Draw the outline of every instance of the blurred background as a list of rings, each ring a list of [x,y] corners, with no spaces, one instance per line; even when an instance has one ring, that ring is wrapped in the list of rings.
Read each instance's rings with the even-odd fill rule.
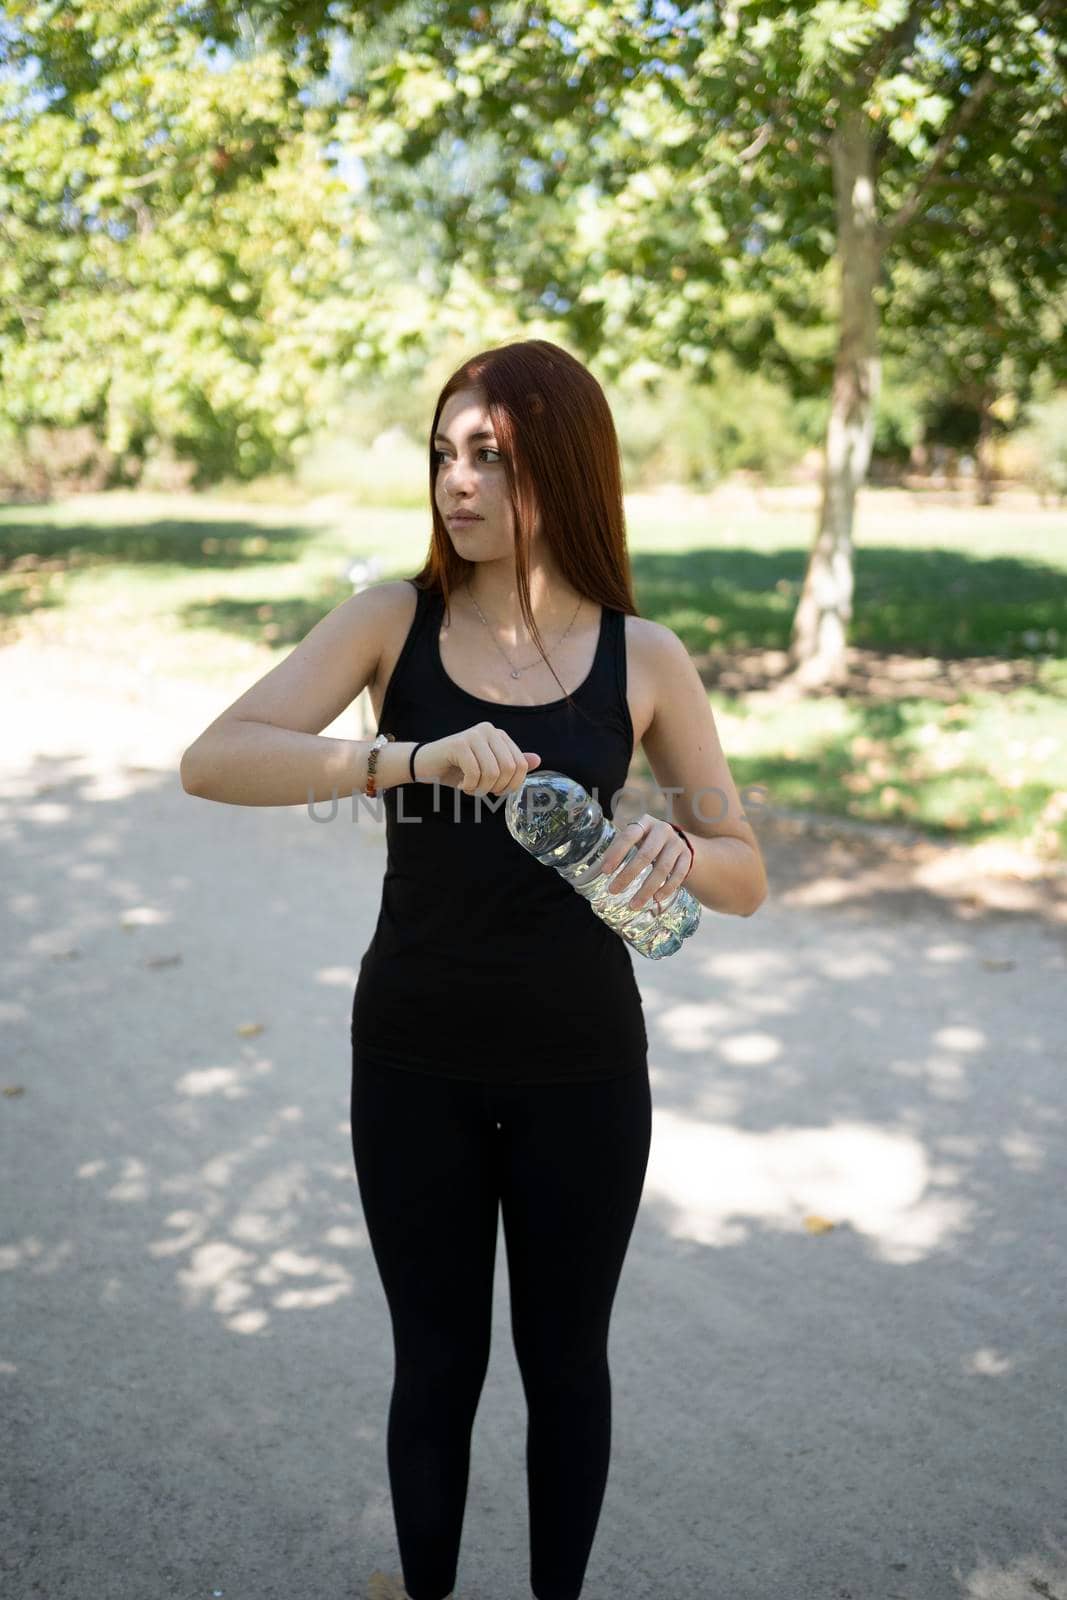
[[[0,26],[0,629],[9,672],[114,719],[122,708],[160,712],[181,746],[355,587],[415,571],[429,542],[427,430],[439,387],[465,355],[516,338],[550,338],[589,364],[605,387],[619,431],[637,603],[683,638],[708,686],[737,785],[765,785],[767,808],[918,829],[930,837],[1000,849],[1022,871],[1051,869],[1067,840],[1067,339],[1065,14],[1049,4],[624,5],[611,0],[523,5],[12,3]],[[68,742],[27,713],[29,754]],[[333,731],[368,729],[365,694]]]

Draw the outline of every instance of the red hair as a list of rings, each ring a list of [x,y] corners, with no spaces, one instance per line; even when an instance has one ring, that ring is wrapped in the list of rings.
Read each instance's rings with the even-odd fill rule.
[[[429,474],[432,533],[428,559],[412,580],[418,588],[440,591],[448,608],[451,594],[478,564],[457,554],[436,504],[435,485],[438,470],[433,442],[445,403],[456,392],[473,387],[483,393],[501,451],[515,523],[515,566],[521,614],[568,702],[572,701],[547,659],[530,605],[529,546],[538,511],[544,539],[560,572],[577,592],[601,605],[637,616],[627,547],[618,439],[608,402],[597,379],[580,361],[552,342],[535,339],[513,342],[475,354],[461,364],[442,386],[429,434]]]

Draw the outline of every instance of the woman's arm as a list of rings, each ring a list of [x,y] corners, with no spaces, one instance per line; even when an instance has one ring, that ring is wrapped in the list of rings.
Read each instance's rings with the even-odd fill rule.
[[[230,804],[286,806],[364,792],[368,755],[372,742],[320,737],[320,730],[330,724],[375,677],[387,628],[397,615],[396,592],[408,586],[386,583],[372,586],[342,602],[316,624],[294,650],[221,713],[187,749],[180,760],[181,785],[189,794]],[[415,742],[391,742],[378,751],[378,791],[409,780],[409,758]]]
[[[714,911],[745,916],[753,914],[765,900],[768,885],[765,868],[755,835],[742,814],[742,807],[721,744],[707,693],[688,651],[671,628],[648,622],[645,646],[655,693],[654,713],[642,744],[656,781],[665,796],[665,817],[683,828],[693,844],[694,860],[684,885],[701,904]]]

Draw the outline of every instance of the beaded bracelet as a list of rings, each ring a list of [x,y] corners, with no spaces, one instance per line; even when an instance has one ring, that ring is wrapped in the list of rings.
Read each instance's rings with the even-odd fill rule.
[[[395,734],[387,734],[379,732],[371,746],[368,758],[367,776],[364,791],[365,796],[373,798],[377,796],[377,764],[379,751],[387,743],[395,740]]]

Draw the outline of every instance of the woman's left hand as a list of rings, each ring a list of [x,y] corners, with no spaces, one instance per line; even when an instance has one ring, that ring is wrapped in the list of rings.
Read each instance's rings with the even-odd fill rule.
[[[652,897],[660,907],[670,898],[688,874],[692,859],[689,847],[670,823],[646,813],[622,827],[601,862],[602,872],[610,879],[634,845],[638,846],[637,852],[608,887],[612,894],[622,893],[641,873],[647,863],[653,863],[652,868],[629,905],[635,908],[644,907]]]

